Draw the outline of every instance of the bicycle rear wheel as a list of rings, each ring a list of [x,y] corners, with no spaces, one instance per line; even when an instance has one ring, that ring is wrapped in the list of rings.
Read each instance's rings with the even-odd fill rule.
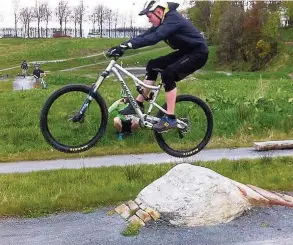
[[[181,120],[186,123],[187,127],[180,129],[173,129],[166,132],[160,133],[154,131],[156,140],[162,150],[169,154],[173,156],[182,158],[191,156],[196,154],[202,150],[208,143],[211,137],[213,129],[213,120],[212,113],[208,105],[203,101],[199,98],[194,96],[188,95],[179,95],[176,99],[176,118]],[[162,111],[159,111],[157,115],[158,117],[162,117],[164,115]],[[167,104],[164,104],[163,108],[167,108]]]
[[[41,131],[46,141],[56,149],[62,152],[71,153],[76,153],[85,151],[93,147],[102,136],[106,129],[108,117],[107,108],[103,98],[97,93],[92,93],[91,95],[92,99],[87,108],[84,114],[80,115],[80,111],[88,97],[91,91],[90,87],[83,85],[68,85],[54,92],[45,103],[41,111],[40,122]],[[73,120],[74,117],[79,119]]]

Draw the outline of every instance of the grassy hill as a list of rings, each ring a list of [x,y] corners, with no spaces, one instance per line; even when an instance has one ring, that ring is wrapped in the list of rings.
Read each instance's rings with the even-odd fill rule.
[[[12,91],[12,77],[10,80],[0,81],[0,118],[1,122],[0,139],[0,162],[29,159],[46,159],[101,155],[125,153],[159,152],[161,151],[154,141],[153,132],[141,129],[136,135],[121,142],[117,142],[110,119],[106,134],[95,148],[85,153],[76,155],[68,155],[55,151],[44,141],[39,128],[39,113],[45,101],[53,91],[66,84],[78,83],[93,84],[98,72],[104,69],[109,61],[103,55],[87,58],[80,57],[94,54],[98,54],[112,46],[121,42],[123,40],[99,39],[0,39],[0,70],[18,65],[23,58],[29,61],[71,58],[70,60],[57,63],[46,63],[41,67],[50,72],[46,79],[49,85],[49,90]],[[265,71],[252,73],[248,72],[233,72],[231,76],[214,70],[217,65],[214,46],[210,48],[210,60],[201,73],[194,74],[178,84],[179,94],[194,94],[206,100],[211,107],[214,115],[215,125],[213,137],[208,147],[214,148],[221,147],[228,147],[251,146],[253,141],[291,139],[293,135],[292,105],[293,107],[292,80],[287,74],[292,72],[292,55],[293,46],[285,43],[281,49],[280,55],[273,60]],[[155,46],[139,50],[131,50],[118,62],[122,62],[124,67],[131,66],[144,66],[150,58],[168,53],[171,50],[162,43]],[[118,98],[120,88],[118,83],[113,83],[111,76],[101,88],[100,92],[104,97],[108,106]],[[94,63],[94,65],[73,71],[61,72],[60,70]],[[16,68],[8,71],[10,75],[15,75],[20,69]],[[159,98],[160,105],[165,101],[163,92]],[[286,41],[290,40],[291,36],[286,32]]]

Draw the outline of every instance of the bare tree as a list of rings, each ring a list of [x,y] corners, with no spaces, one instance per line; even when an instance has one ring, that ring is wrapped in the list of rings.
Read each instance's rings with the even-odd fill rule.
[[[131,37],[135,36],[135,32],[134,25],[133,26],[134,22],[134,17],[132,11],[129,15],[129,20],[131,35]]]
[[[113,19],[114,30],[114,34],[115,32],[114,36],[116,39],[117,35],[117,27],[119,19],[119,14],[118,10],[117,10],[113,12],[112,21]]]
[[[72,11],[72,10],[68,7],[64,13],[64,22],[65,36],[67,33],[67,23],[70,19]]]
[[[53,11],[49,8],[48,3],[44,3],[46,4],[43,4],[44,16],[44,20],[46,24],[46,39],[48,36],[48,24],[52,17],[52,15]]]
[[[111,28],[112,14],[112,10],[109,8],[105,8],[105,18],[108,24],[108,36],[110,39],[111,35]]]
[[[124,35],[124,39],[126,36],[126,28],[127,16],[125,14],[122,16],[123,29]]]
[[[44,17],[45,12],[44,11],[44,5],[42,4],[40,5],[38,1],[39,0],[36,0],[35,6],[33,10],[33,15],[37,22],[38,38],[40,38],[40,23]]]
[[[19,20],[20,16],[19,9],[19,1],[21,0],[15,0],[13,1],[14,5],[14,16],[15,32],[15,37],[19,36],[18,35],[17,30],[17,24]]]
[[[66,0],[60,0],[59,4],[58,2],[58,7],[56,7],[55,12],[56,16],[58,19],[60,26],[60,30],[62,35],[62,26],[65,19],[66,12],[69,7],[69,2]]]
[[[71,19],[74,23],[74,29],[75,37],[77,37],[77,30],[78,16],[79,16],[78,13],[78,7],[74,7],[71,17]]]
[[[88,17],[89,20],[92,24],[92,29],[94,33],[96,30],[96,24],[98,20],[97,13],[95,12],[95,8],[94,10]]]
[[[100,36],[100,37],[104,36],[102,35],[103,31],[103,24],[105,20],[105,9],[106,9],[104,5],[100,4],[95,7],[95,12],[97,15],[97,20],[99,28]]]
[[[84,4],[83,0],[80,0],[80,2],[78,6],[77,5],[78,19],[79,29],[80,33],[80,37],[82,37],[83,36],[82,31],[82,26],[84,18],[84,15],[86,11],[86,8]]]
[[[31,8],[25,7],[27,8],[22,8],[20,12],[20,18],[24,26],[24,35],[28,34],[27,35],[28,39],[30,36],[30,23],[33,19],[33,8]]]

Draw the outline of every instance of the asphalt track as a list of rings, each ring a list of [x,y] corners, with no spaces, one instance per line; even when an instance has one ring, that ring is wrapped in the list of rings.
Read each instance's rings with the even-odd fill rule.
[[[293,245],[293,209],[285,207],[254,208],[242,216],[229,223],[208,227],[175,227],[165,221],[151,222],[141,229],[140,235],[133,237],[125,237],[121,233],[127,224],[118,214],[111,215],[107,213],[115,207],[105,207],[88,214],[74,213],[51,215],[47,217],[27,219],[17,219],[13,218],[0,220],[0,245],[92,245],[96,244],[103,245],[147,245],[151,244],[162,245],[255,245]],[[226,149],[204,150],[195,156],[187,159],[180,159],[171,157],[164,153],[158,154],[126,155],[86,158],[28,162],[6,163],[0,163],[0,173],[25,172],[65,168],[72,169],[87,167],[95,167],[132,164],[151,164],[173,162],[204,161],[225,159],[238,159],[245,158],[250,159],[264,157],[293,156],[293,150],[284,150],[264,152],[257,152],[250,148],[242,148],[238,149]]]

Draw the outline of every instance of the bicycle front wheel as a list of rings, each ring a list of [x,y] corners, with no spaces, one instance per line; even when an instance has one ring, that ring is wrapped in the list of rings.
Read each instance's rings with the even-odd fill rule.
[[[91,89],[90,87],[83,85],[68,85],[54,92],[49,98],[44,105],[41,112],[40,121],[41,132],[48,143],[56,149],[62,152],[71,153],[76,153],[86,151],[95,145],[97,141],[101,138],[105,131],[107,126],[108,114],[106,105],[104,99],[97,93],[91,94],[92,99],[83,115],[81,116],[80,111],[82,107],[87,99]],[[73,120],[74,117],[79,119],[77,120]]]
[[[184,122],[186,127],[179,129],[173,129],[166,132],[160,133],[154,131],[156,140],[162,150],[169,154],[173,156],[182,158],[191,156],[196,154],[202,150],[208,143],[211,137],[213,129],[213,120],[212,113],[208,105],[203,101],[199,98],[194,96],[188,95],[179,95],[176,99],[176,118]],[[157,115],[159,117],[163,117],[163,112],[159,111]],[[168,105],[164,104],[163,108],[166,109]]]

